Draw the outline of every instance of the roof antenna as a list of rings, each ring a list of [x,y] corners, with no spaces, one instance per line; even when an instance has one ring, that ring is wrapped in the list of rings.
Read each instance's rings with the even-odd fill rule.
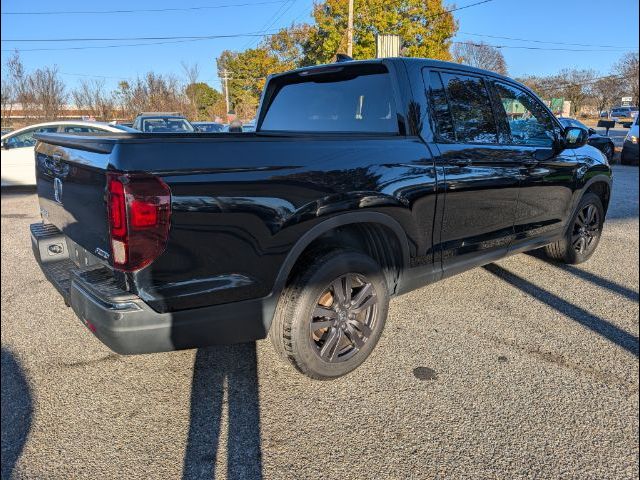
[[[336,56],[336,62],[339,63],[351,61],[353,61],[353,58],[345,54],[339,53],[337,53]]]

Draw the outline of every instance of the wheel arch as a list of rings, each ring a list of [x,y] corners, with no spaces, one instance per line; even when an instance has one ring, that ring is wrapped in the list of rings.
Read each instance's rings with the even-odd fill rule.
[[[595,193],[600,199],[603,206],[605,215],[606,215],[610,201],[611,193],[611,177],[604,175],[598,175],[593,177],[584,185],[580,199],[588,193]]]
[[[355,227],[370,224],[378,225],[387,229],[394,235],[400,248],[398,266],[401,271],[409,265],[409,246],[406,233],[402,226],[394,219],[388,215],[377,212],[350,212],[331,217],[314,226],[299,239],[290,251],[284,261],[275,280],[272,292],[276,298],[280,294],[298,261],[312,244],[327,234],[338,230],[344,227]]]

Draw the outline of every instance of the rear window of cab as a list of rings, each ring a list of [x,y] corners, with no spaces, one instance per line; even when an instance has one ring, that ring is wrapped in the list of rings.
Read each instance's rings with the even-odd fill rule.
[[[398,123],[390,74],[384,65],[376,64],[364,68],[335,67],[331,69],[307,70],[289,76],[274,79],[275,86],[261,124],[261,131],[360,133],[378,133],[393,134],[398,133]]]

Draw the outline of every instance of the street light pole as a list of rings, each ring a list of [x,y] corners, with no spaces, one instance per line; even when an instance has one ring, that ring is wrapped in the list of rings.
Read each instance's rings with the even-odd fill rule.
[[[347,42],[347,55],[352,58],[353,54],[353,22],[354,0],[348,0],[349,4],[348,5],[348,19]]]

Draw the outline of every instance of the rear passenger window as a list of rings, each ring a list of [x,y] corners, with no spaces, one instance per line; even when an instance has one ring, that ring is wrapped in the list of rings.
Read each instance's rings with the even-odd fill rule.
[[[431,111],[432,125],[440,140],[455,143],[456,139],[446,94],[439,73],[435,72],[430,72],[429,77],[429,92]]]
[[[456,141],[460,143],[497,143],[497,130],[490,99],[487,89],[481,78],[457,74],[442,73],[441,77],[445,89],[452,118]]]
[[[379,72],[355,75],[340,74],[312,76],[285,84],[277,91],[267,110],[261,126],[262,131],[321,132],[398,133],[398,122],[393,97],[393,91],[389,72],[383,73]]]

